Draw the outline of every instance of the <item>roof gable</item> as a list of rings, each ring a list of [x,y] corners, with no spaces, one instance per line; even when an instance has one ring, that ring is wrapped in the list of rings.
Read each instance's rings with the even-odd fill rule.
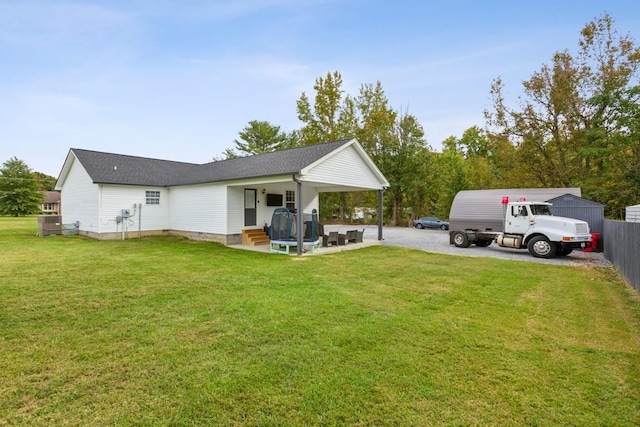
[[[577,207],[604,207],[604,205],[597,202],[591,201],[575,195],[570,193],[562,195],[547,200],[554,205],[570,206]]]

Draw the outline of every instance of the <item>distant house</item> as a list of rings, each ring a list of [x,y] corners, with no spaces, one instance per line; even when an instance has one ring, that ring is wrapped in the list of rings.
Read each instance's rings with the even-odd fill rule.
[[[40,206],[40,214],[50,214],[59,215],[61,212],[61,195],[60,191],[43,191],[43,202]]]
[[[217,241],[228,245],[241,243],[243,231],[262,228],[270,223],[273,210],[279,207],[289,207],[308,212],[319,207],[319,192],[378,190],[379,199],[389,183],[356,139],[349,139],[269,153],[203,164],[186,163],[77,149],[70,149],[56,183],[56,189],[61,191],[61,200],[64,205],[62,222],[78,224],[79,234],[99,239],[114,239],[164,233],[182,235],[192,239]]]

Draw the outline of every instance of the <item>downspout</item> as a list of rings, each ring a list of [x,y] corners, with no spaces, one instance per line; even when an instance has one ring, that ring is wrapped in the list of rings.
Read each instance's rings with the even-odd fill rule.
[[[141,208],[142,204],[140,203],[137,205],[139,206],[138,213],[138,219],[139,217],[138,226],[138,237],[141,238]]]
[[[384,187],[383,189],[379,190],[378,193],[378,240],[381,241],[383,240],[383,196],[385,189]]]
[[[297,204],[296,223],[297,247],[296,255],[301,257],[303,248],[303,224],[302,201],[302,184],[296,177],[294,173],[292,176],[293,181],[297,183],[296,194],[297,199],[296,206]]]

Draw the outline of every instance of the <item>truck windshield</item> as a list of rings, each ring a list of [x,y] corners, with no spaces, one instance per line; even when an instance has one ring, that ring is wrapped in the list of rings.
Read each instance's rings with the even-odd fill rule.
[[[533,215],[551,215],[551,213],[548,205],[531,205],[530,207]]]

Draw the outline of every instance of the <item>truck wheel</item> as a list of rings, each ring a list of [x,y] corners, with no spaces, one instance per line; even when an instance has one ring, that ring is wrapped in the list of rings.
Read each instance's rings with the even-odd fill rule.
[[[477,240],[475,243],[476,246],[481,247],[487,247],[491,245],[492,241],[493,240]]]
[[[458,231],[454,233],[453,238],[454,245],[457,247],[466,248],[470,246],[470,243],[468,237],[466,233],[461,231]]]
[[[534,236],[529,242],[527,246],[529,251],[532,256],[540,258],[552,258],[555,256],[557,248],[556,245],[551,243],[545,236]]]

